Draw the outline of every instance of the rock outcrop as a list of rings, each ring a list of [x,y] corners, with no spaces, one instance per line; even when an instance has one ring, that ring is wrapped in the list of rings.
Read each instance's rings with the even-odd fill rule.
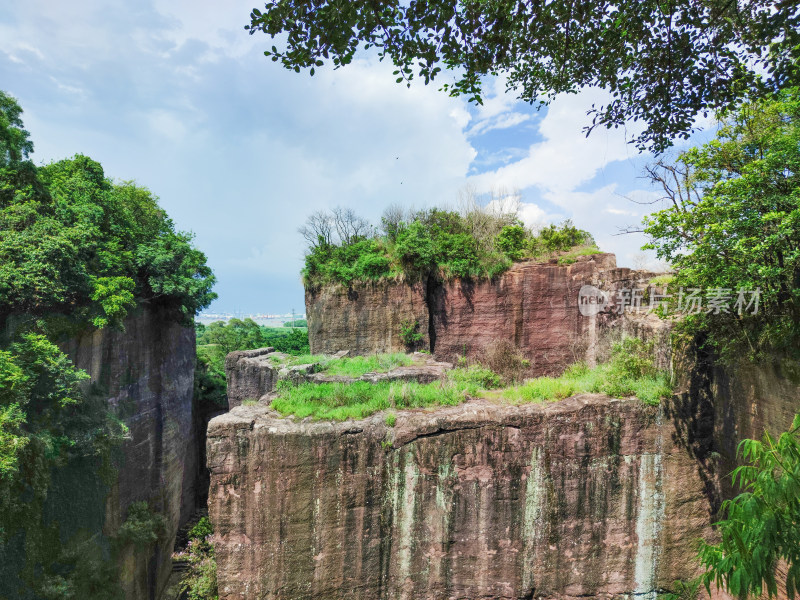
[[[225,365],[227,384],[227,393],[229,409],[241,405],[244,400],[256,400],[265,394],[273,390],[277,380],[277,371],[276,364],[271,359],[275,352],[273,347],[252,350],[231,352],[226,357]]]
[[[518,347],[531,362],[531,375],[560,373],[567,365],[579,360],[593,362],[605,337],[618,321],[618,290],[642,287],[652,274],[617,268],[614,254],[598,254],[578,258],[573,264],[559,265],[556,260],[545,263],[529,261],[518,262],[494,281],[453,280],[441,282],[432,279],[412,284],[401,281],[385,281],[347,287],[336,285],[306,291],[306,309],[309,325],[309,339],[312,353],[331,353],[344,349],[359,354],[404,350],[405,346],[400,335],[400,323],[417,323],[423,336],[419,347],[429,348],[440,360],[454,362],[459,356],[480,357],[494,342],[507,341]],[[609,303],[599,315],[585,316],[579,312],[578,295],[583,284],[596,286],[609,293]]]
[[[142,548],[131,546],[124,550],[120,563],[121,582],[127,600],[153,600],[158,597],[171,571],[171,557],[176,532],[181,524],[196,508],[199,448],[193,409],[193,379],[195,363],[195,337],[193,329],[178,325],[173,318],[161,311],[143,310],[127,319],[124,331],[106,329],[84,334],[64,346],[76,365],[89,373],[96,391],[102,394],[129,429],[129,439],[121,449],[117,475],[103,506],[102,497],[94,498],[85,490],[76,490],[77,498],[68,510],[83,512],[81,519],[98,523],[106,535],[114,535],[126,517],[130,503],[144,500],[166,519],[166,533],[157,544]]]
[[[331,375],[320,371],[322,366],[316,363],[287,366],[286,361],[288,356],[269,347],[260,349],[230,352],[226,357],[227,392],[229,408],[239,406],[246,401],[257,401],[275,390],[277,383],[282,380],[287,380],[297,383],[305,382],[314,383],[350,383],[357,381],[376,383],[387,381],[414,381],[420,383],[429,383],[443,378],[446,372],[452,368],[452,363],[439,362],[422,353],[415,353],[413,365],[396,367],[386,372],[368,373],[358,378],[338,375]],[[345,355],[341,352],[329,358],[341,358]]]
[[[596,395],[584,395],[556,403],[512,406],[480,400],[431,411],[400,411],[394,428],[387,427],[381,414],[354,423],[302,422],[279,418],[265,404],[239,407],[211,422],[208,433],[208,463],[212,473],[208,507],[214,525],[220,599],[380,599],[429,598],[490,599],[607,597],[632,594],[650,599],[675,579],[694,575],[693,549],[696,537],[709,534],[709,502],[694,459],[674,438],[672,425],[659,410],[634,399],[619,401]]]

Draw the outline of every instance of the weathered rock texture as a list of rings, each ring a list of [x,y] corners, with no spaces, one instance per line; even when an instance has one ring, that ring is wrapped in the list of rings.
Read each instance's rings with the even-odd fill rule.
[[[339,285],[327,286],[320,289],[306,292],[306,306],[308,318],[310,347],[313,354],[332,354],[346,349],[355,354],[362,354],[405,351],[406,347],[400,338],[399,331],[402,322],[418,322],[423,339],[419,342],[420,347],[429,347],[428,328],[429,319],[426,295],[427,286],[422,283],[406,283],[391,281],[381,281],[348,288]]]
[[[656,590],[677,578],[694,575],[693,544],[697,537],[708,533],[708,500],[694,460],[673,438],[671,422],[662,421],[659,410],[635,400],[617,401],[593,394],[551,404],[514,407],[479,401],[433,411],[400,411],[395,428],[387,428],[380,414],[360,422],[332,423],[295,422],[278,418],[265,406],[240,407],[211,421],[208,434],[208,461],[212,473],[209,506],[214,528],[221,599],[377,599],[431,598],[490,599],[607,597],[635,593],[654,599]]]
[[[572,265],[558,265],[555,260],[545,264],[529,261],[516,263],[495,281],[454,280],[442,283],[431,279],[422,283],[382,282],[351,287],[331,286],[305,292],[311,351],[329,353],[345,349],[357,354],[402,350],[404,345],[400,337],[400,323],[405,320],[419,322],[424,337],[421,346],[432,350],[440,360],[455,361],[459,356],[478,357],[492,344],[498,341],[508,341],[519,347],[532,364],[531,374],[556,374],[577,360],[594,361],[598,345],[618,319],[614,306],[618,289],[640,286],[653,274],[616,268],[616,259],[612,253],[581,257]],[[589,317],[579,314],[578,293],[584,284],[597,286],[610,293],[612,302],[601,314]]]
[[[225,365],[227,384],[227,393],[229,409],[241,405],[244,400],[256,400],[265,394],[273,390],[277,379],[277,369],[275,364],[269,357],[275,353],[273,347],[252,350],[231,352],[226,357]]]
[[[177,527],[195,510],[196,486],[198,474],[198,442],[192,403],[195,356],[195,338],[193,329],[180,326],[161,311],[143,310],[125,321],[125,331],[106,329],[86,334],[66,345],[66,350],[77,366],[89,372],[92,382],[129,428],[130,440],[123,445],[117,477],[105,502],[105,506],[75,505],[72,510],[97,510],[106,512],[100,520],[107,535],[113,535],[127,516],[128,505],[136,501],[147,500],[153,508],[166,517],[167,533],[158,545],[142,549],[128,548],[121,560],[122,584],[127,600],[150,600],[157,598],[171,570],[171,557]]]

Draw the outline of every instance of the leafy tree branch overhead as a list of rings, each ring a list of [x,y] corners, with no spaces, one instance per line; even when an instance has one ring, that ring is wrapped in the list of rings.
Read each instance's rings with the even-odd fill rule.
[[[486,75],[507,75],[508,91],[525,102],[546,104],[560,93],[573,93],[586,86],[602,86],[612,94],[606,105],[587,107],[592,118],[586,133],[598,126],[618,127],[629,120],[644,122],[645,129],[635,140],[639,148],[659,152],[669,147],[675,137],[688,137],[698,116],[731,109],[744,100],[769,97],[777,91],[800,83],[800,8],[794,0],[575,0],[560,2],[520,0],[413,0],[409,2],[364,0],[277,0],[267,3],[264,10],[253,9],[247,30],[252,34],[259,31],[281,41],[264,53],[295,72],[307,69],[311,75],[326,63],[338,68],[350,63],[359,51],[375,49],[382,60],[388,58],[395,66],[396,82],[409,84],[417,77],[427,84],[442,76],[443,69],[451,71],[455,79],[442,85],[442,90],[481,104]]]

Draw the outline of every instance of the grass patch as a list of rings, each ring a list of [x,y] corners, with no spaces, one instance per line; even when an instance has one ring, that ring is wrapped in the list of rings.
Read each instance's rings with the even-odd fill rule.
[[[589,246],[585,246],[573,249],[563,254],[558,257],[558,265],[567,265],[575,263],[578,257],[598,254],[602,252],[596,245],[591,245]]]
[[[425,384],[410,382],[381,382],[376,384],[360,381],[349,383],[328,383],[318,384],[306,383],[294,384],[287,382],[279,382],[279,397],[272,401],[271,406],[284,416],[293,415],[299,418],[311,417],[316,420],[332,420],[363,419],[377,412],[390,409],[406,409],[459,404],[468,397],[477,395],[499,384],[499,377],[487,369],[473,366],[467,369],[454,369],[441,381]],[[386,420],[387,425],[392,426],[396,418],[394,414],[388,414]]]
[[[668,286],[674,279],[674,274],[663,274],[652,278],[649,282],[650,285],[657,286]]]
[[[391,353],[389,354],[380,354],[365,356],[346,357],[330,361],[324,366],[323,371],[331,375],[339,375],[344,376],[359,377],[367,373],[387,372],[397,367],[404,366],[409,366],[414,363],[412,357],[403,353]]]
[[[635,396],[647,404],[657,405],[663,397],[668,397],[673,393],[667,373],[657,370],[652,360],[653,342],[646,343],[634,338],[628,338],[613,347],[611,362],[590,368],[583,363],[576,364],[567,369],[561,377],[541,377],[530,380],[522,385],[503,390],[500,397],[516,404],[521,403],[560,400],[579,393],[601,393],[616,398],[624,398]]]
[[[320,365],[320,371],[330,375],[347,376],[357,378],[367,373],[387,372],[399,366],[409,366],[413,364],[412,356],[402,353],[390,353],[365,356],[346,357],[333,360],[330,356],[306,354],[290,357],[286,363],[287,366],[293,366],[316,363]],[[278,363],[284,362],[280,357],[272,357],[273,362]]]
[[[628,338],[613,347],[611,362],[591,368],[581,363],[568,368],[561,377],[538,377],[518,386],[501,389],[502,378],[492,371],[478,365],[451,370],[443,381],[426,384],[407,382],[381,382],[376,384],[360,381],[349,383],[326,383],[322,384],[279,382],[279,397],[272,401],[271,406],[282,415],[319,420],[333,420],[362,419],[380,411],[455,405],[472,396],[484,395],[514,404],[559,400],[581,393],[602,393],[615,398],[637,397],[647,404],[658,404],[661,398],[671,395],[672,391],[667,374],[656,369],[652,359],[653,345],[634,338]],[[374,370],[375,366],[396,364],[389,357],[404,357],[410,360],[406,355],[378,355],[374,357],[357,357],[328,362],[349,363],[341,373],[360,373],[362,369]],[[385,421],[388,426],[394,426],[396,416],[389,412]]]
[[[393,408],[403,409],[458,404],[466,398],[466,391],[449,381],[421,384],[411,382],[399,383],[382,382],[377,384],[358,381],[349,384],[335,383],[314,384],[304,383],[296,385],[281,385],[279,397],[272,402],[271,406],[284,416],[293,415],[299,418],[311,417],[316,420],[332,420],[363,419],[377,412]]]

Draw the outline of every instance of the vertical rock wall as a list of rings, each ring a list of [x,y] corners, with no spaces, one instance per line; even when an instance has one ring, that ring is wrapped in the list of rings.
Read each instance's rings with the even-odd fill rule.
[[[420,347],[429,347],[428,328],[429,316],[426,298],[426,286],[422,283],[409,283],[391,280],[365,284],[350,288],[339,285],[326,286],[320,289],[306,291],[306,307],[310,348],[312,353],[325,353],[332,354],[341,350],[349,350],[354,354],[393,352],[405,351],[406,347],[399,335],[401,322],[416,323],[423,338],[419,343]]]
[[[171,570],[171,555],[178,526],[195,510],[196,487],[198,472],[198,443],[193,414],[193,378],[195,362],[195,338],[193,329],[180,326],[165,313],[145,309],[126,320],[124,332],[106,329],[86,334],[67,344],[65,349],[78,367],[87,371],[96,390],[105,396],[129,429],[130,440],[124,443],[120,456],[119,473],[105,502],[104,533],[112,536],[126,518],[128,506],[134,502],[144,500],[166,517],[167,527],[166,537],[156,546],[143,549],[129,548],[121,559],[122,584],[127,600],[152,600],[157,598]]]
[[[342,350],[363,354],[404,350],[405,346],[400,336],[400,323],[405,320],[418,323],[423,337],[419,346],[432,350],[439,359],[452,362],[460,356],[478,357],[495,341],[508,341],[520,348],[532,364],[531,374],[556,374],[577,360],[593,361],[601,341],[619,319],[610,304],[600,315],[581,316],[578,306],[578,292],[583,285],[594,285],[610,293],[614,304],[616,289],[639,286],[651,274],[617,268],[614,254],[598,254],[582,257],[571,265],[558,265],[556,260],[545,263],[529,261],[516,263],[506,272],[493,281],[453,280],[441,283],[433,279],[413,284],[391,281],[357,285],[350,288],[337,285],[306,291],[306,308],[309,324],[309,339],[312,352],[332,353]]]
[[[708,532],[708,502],[693,459],[673,441],[671,424],[662,420],[659,411],[636,400],[616,401],[600,396],[586,395],[553,404],[515,407],[476,401],[431,412],[399,411],[395,428],[387,428],[380,415],[356,423],[303,423],[274,417],[265,406],[240,407],[210,422],[207,453],[212,476],[208,504],[214,527],[221,599],[398,599],[429,598],[490,599],[606,597],[631,594],[654,599],[659,588],[694,574],[693,541]]]

